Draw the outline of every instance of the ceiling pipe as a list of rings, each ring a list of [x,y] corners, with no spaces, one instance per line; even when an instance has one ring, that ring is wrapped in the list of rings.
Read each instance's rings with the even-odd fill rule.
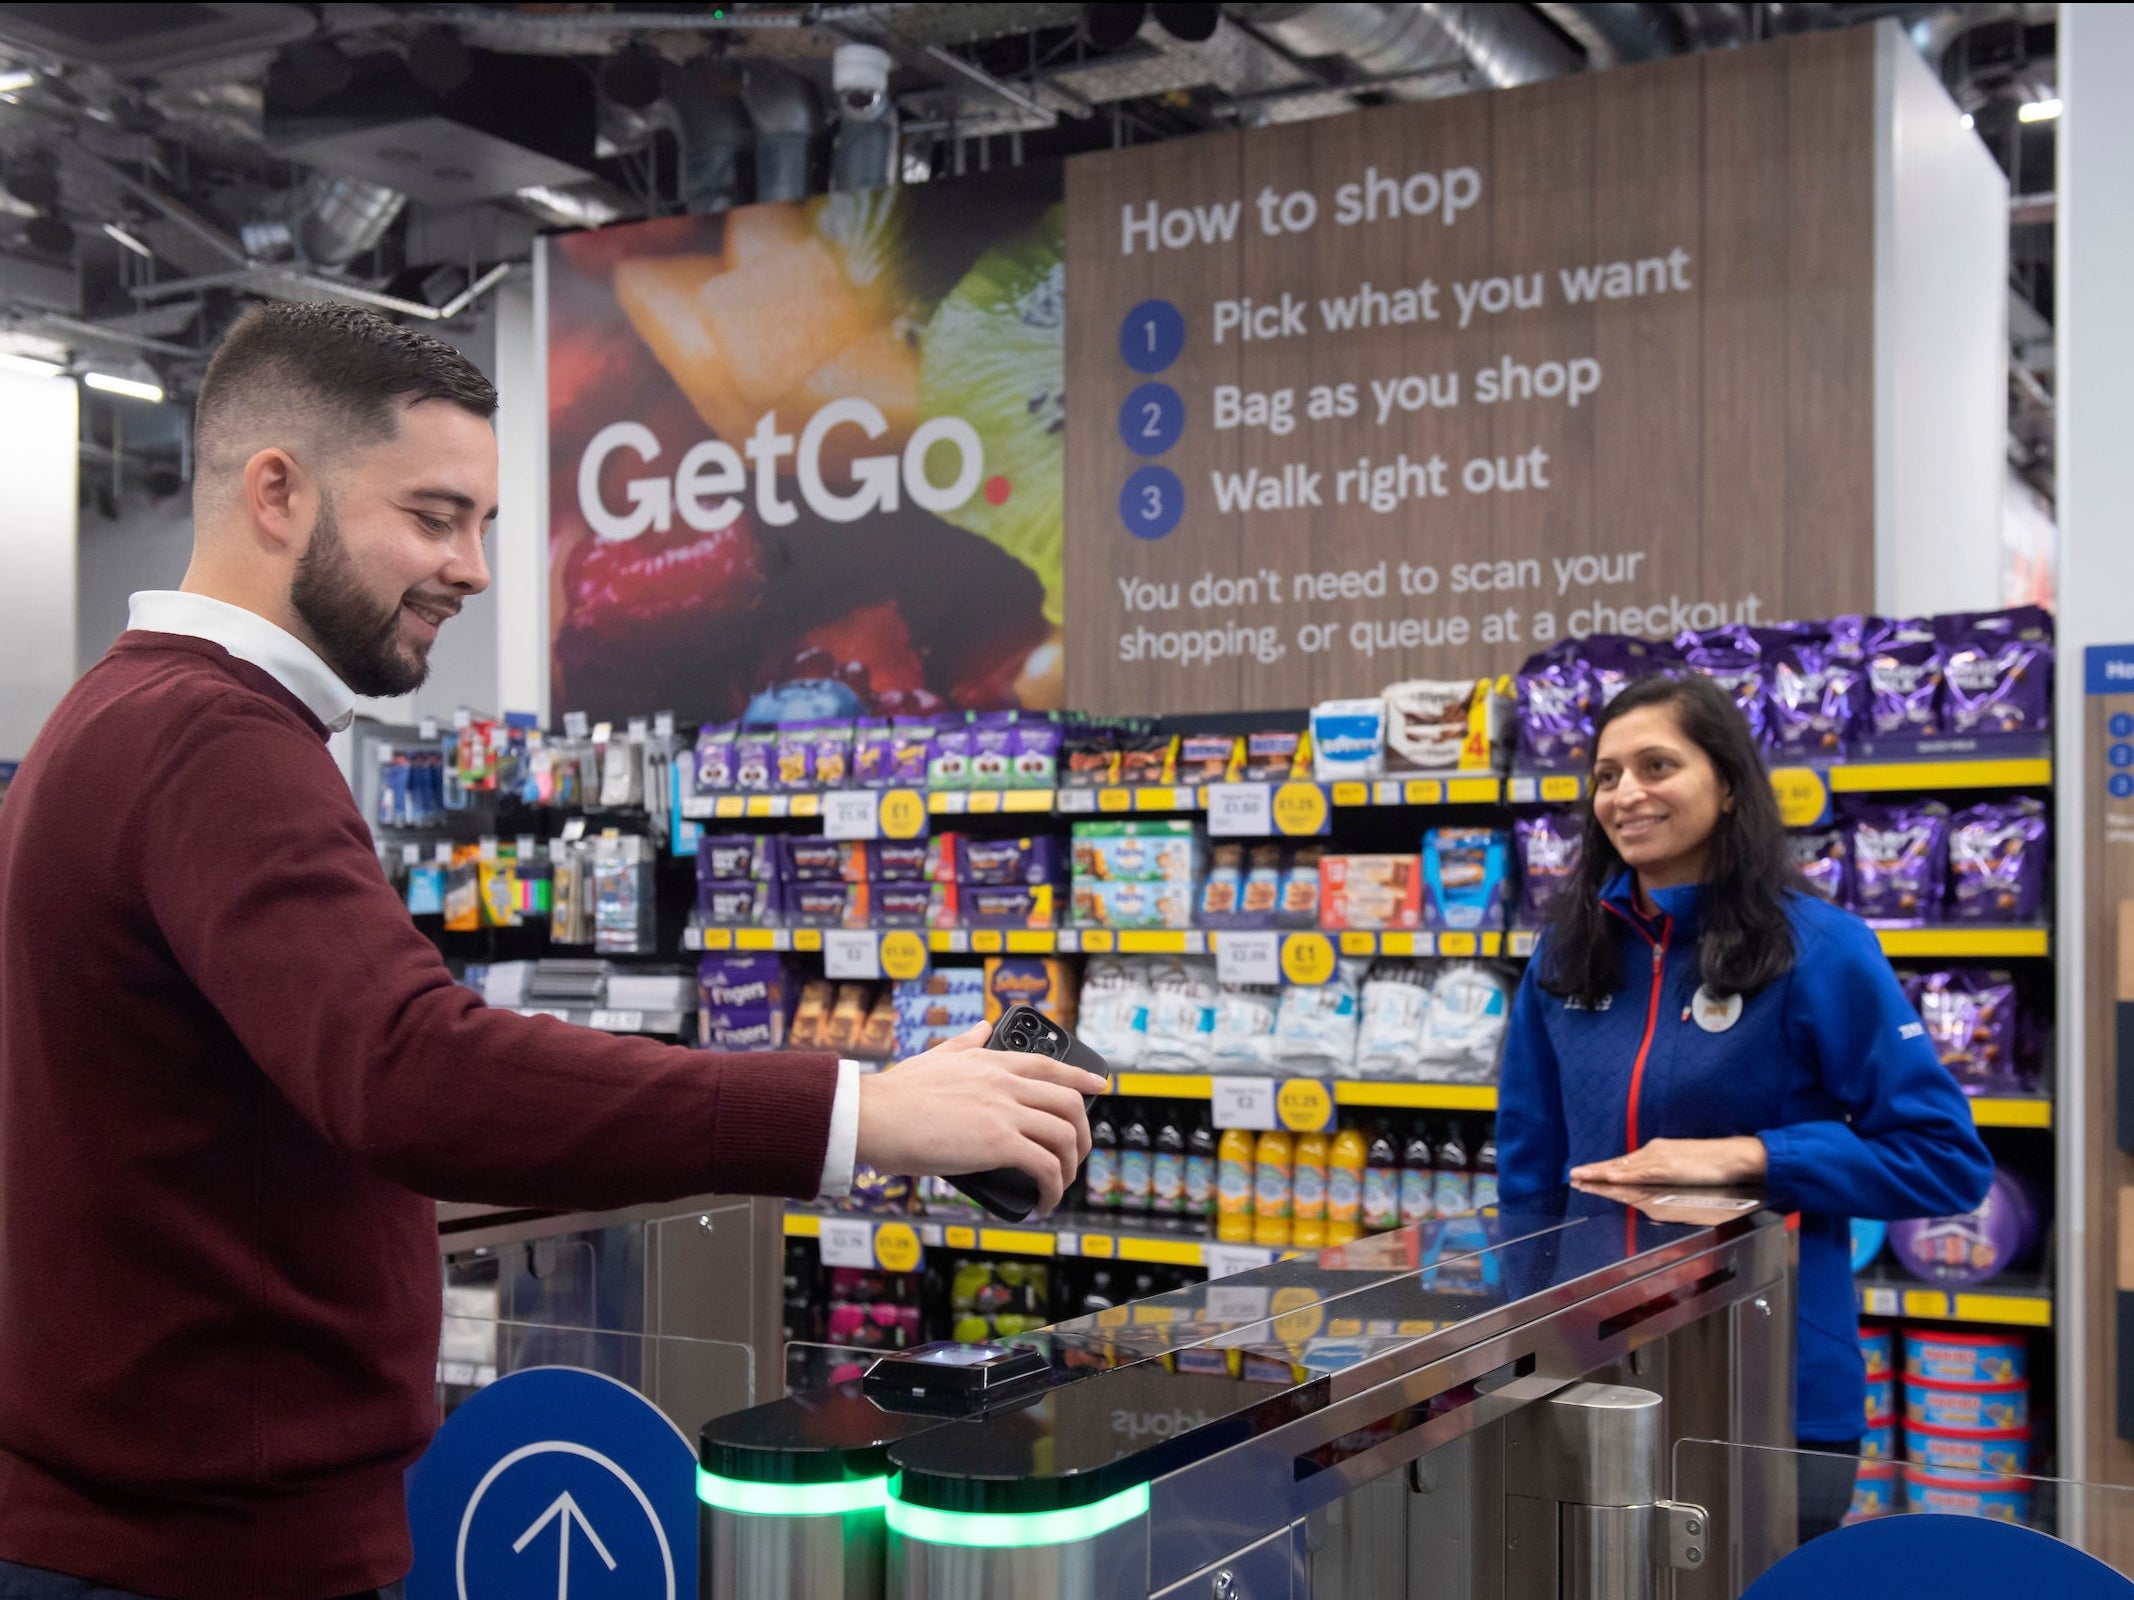
[[[1040,119],[1043,128],[1057,126],[1058,113],[1015,86],[1000,79],[938,45],[928,44],[923,51],[926,57],[1030,116]],[[1093,106],[1087,112],[1076,111],[1077,117],[1093,114]]]
[[[1569,73],[1583,65],[1575,51],[1524,5],[1422,3],[1415,8],[1435,22],[1462,49],[1482,77],[1494,87],[1512,87]]]
[[[1537,3],[1533,7],[1581,46],[1591,67],[1604,67],[1654,60],[1674,53],[1674,42],[1654,7],[1629,3],[1557,3]]]
[[[814,86],[794,72],[772,64],[750,64],[743,73],[742,99],[754,128],[756,152],[756,202],[801,200],[809,195],[814,142],[823,129],[823,114]]]
[[[1423,87],[1417,80],[1465,68],[1468,59],[1455,40],[1418,4],[1280,4],[1231,7],[1234,16],[1250,24],[1293,56],[1309,59],[1341,58],[1356,68],[1371,87],[1383,87],[1390,98],[1405,98]],[[1317,83],[1295,87],[1310,93],[1365,85]]]
[[[695,214],[728,211],[743,199],[744,161],[756,142],[755,124],[740,95],[740,83],[732,69],[708,58],[681,68],[667,68],[667,91],[649,115],[672,131],[680,149],[680,196],[684,209]]]

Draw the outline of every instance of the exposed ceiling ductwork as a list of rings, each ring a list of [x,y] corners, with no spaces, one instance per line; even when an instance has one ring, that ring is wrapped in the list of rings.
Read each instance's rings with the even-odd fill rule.
[[[1537,3],[1534,8],[1580,45],[1590,66],[1603,67],[1647,61],[1673,53],[1675,44],[1656,7],[1631,3],[1559,3]]]
[[[1417,6],[1462,50],[1484,81],[1495,88],[1513,87],[1568,73],[1583,65],[1579,54],[1530,9],[1521,5],[1424,3]]]

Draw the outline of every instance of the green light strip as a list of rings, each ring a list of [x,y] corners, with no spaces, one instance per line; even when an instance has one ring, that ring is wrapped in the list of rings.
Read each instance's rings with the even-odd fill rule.
[[[1014,1548],[1064,1543],[1088,1539],[1148,1513],[1150,1488],[1143,1483],[1086,1506],[1025,1513],[954,1512],[910,1504],[897,1499],[893,1485],[887,1505],[887,1525],[899,1535],[937,1545],[992,1548]]]
[[[810,1484],[777,1484],[734,1479],[713,1474],[700,1466],[697,1470],[698,1498],[714,1508],[738,1514],[769,1516],[823,1516],[878,1509],[887,1502],[888,1476],[839,1482]]]

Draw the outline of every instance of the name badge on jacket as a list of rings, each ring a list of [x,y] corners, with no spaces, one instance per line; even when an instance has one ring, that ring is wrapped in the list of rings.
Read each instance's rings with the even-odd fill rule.
[[[1740,1017],[1744,1004],[1742,996],[1737,993],[1721,999],[1712,995],[1701,984],[1693,998],[1690,1010],[1693,1018],[1701,1029],[1709,1033],[1722,1033],[1732,1028]]]

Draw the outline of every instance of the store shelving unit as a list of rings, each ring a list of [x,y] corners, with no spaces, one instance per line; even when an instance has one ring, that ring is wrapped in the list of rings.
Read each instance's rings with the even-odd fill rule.
[[[1856,1284],[1862,1316],[2020,1327],[2051,1328],[2054,1318],[2049,1274],[2041,1272],[1994,1283],[1976,1290],[1946,1289],[1881,1274],[1861,1277]]]
[[[876,1237],[883,1227],[910,1231],[920,1248],[1037,1258],[1071,1257],[1190,1267],[1226,1275],[1297,1253],[1263,1246],[1217,1243],[1203,1223],[1147,1217],[1130,1218],[1086,1212],[1063,1214],[1047,1221],[1018,1224],[962,1223],[934,1218],[860,1217],[795,1205],[787,1208],[783,1228],[786,1238],[822,1238],[825,1222],[857,1232],[856,1223]],[[885,1248],[874,1245],[884,1265],[910,1246],[899,1234]]]

